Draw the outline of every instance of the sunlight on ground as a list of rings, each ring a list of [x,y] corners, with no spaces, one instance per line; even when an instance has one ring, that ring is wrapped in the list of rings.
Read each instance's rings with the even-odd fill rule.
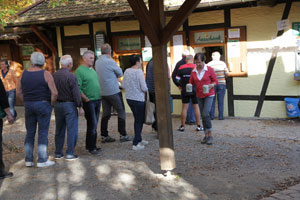
[[[18,195],[23,194],[28,190],[34,190],[33,194],[29,193],[23,199],[63,199],[86,200],[94,199],[95,195],[100,195],[100,191],[104,191],[109,192],[107,196],[129,198],[133,195],[140,198],[144,195],[143,191],[146,188],[150,189],[151,193],[149,197],[163,199],[184,199],[188,200],[201,199],[208,199],[208,197],[188,182],[178,176],[174,175],[163,176],[162,174],[156,174],[143,162],[136,162],[124,160],[92,160],[87,157],[81,157],[79,160],[70,162],[63,160],[58,161],[55,167],[40,169],[35,167],[27,168],[24,165],[24,161],[20,161],[14,164],[10,170],[16,175],[12,178],[3,180],[0,192],[0,199],[17,199]],[[19,194],[13,192],[18,190]]]

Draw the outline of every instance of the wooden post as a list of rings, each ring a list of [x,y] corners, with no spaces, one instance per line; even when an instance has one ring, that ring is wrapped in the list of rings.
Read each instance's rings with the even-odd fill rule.
[[[171,115],[170,98],[170,85],[168,75],[167,52],[167,46],[165,45],[158,46],[152,47],[153,56],[154,72],[155,87],[157,115],[157,119],[158,131],[160,148],[160,152],[161,170],[172,170],[176,167],[175,160],[175,155],[173,142],[172,119]]]
[[[262,88],[258,103],[256,109],[255,113],[255,117],[260,117],[260,115],[263,104],[267,90],[270,80],[274,66],[276,61],[279,48],[277,45],[273,50],[272,55],[270,59],[267,71]],[[287,0],[286,3],[284,11],[282,16],[282,20],[287,19],[289,15],[290,9],[292,4],[292,0]],[[281,36],[284,32],[284,30],[282,30],[277,32],[277,37]]]
[[[184,22],[188,16],[200,2],[200,0],[186,0],[167,25],[165,27],[164,5],[162,0],[149,0],[149,12],[143,0],[128,0],[129,3],[135,15],[138,19],[144,32],[149,39],[152,45],[154,72],[155,90],[157,113],[158,132],[160,148],[161,170],[172,170],[176,167],[175,160],[175,155],[173,141],[172,121],[170,103],[170,92],[169,73],[167,61],[167,43],[172,36]]]

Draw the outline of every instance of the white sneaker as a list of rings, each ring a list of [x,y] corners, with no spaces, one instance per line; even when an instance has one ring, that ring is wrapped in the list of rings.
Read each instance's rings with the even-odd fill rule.
[[[34,164],[33,162],[25,162],[25,166],[27,167],[31,167],[35,165]]]
[[[144,149],[144,146],[140,144],[142,143],[140,143],[136,144],[138,145],[133,145],[132,150],[136,151]]]
[[[37,163],[37,167],[46,167],[55,165],[55,162],[53,161],[47,160],[46,162],[42,163]]]
[[[143,139],[140,143],[143,145],[148,145],[150,143],[148,141],[144,140]]]

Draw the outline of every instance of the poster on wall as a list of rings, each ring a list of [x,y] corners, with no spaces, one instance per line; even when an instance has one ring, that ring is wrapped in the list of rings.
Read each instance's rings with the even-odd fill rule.
[[[174,35],[173,38],[173,48],[174,60],[173,60],[175,64],[180,60],[182,59],[182,53],[184,49],[183,42],[183,35]]]
[[[228,29],[228,37],[231,38],[240,38],[240,29],[238,28],[234,29]]]
[[[152,56],[152,48],[150,47],[145,47],[144,49],[143,47],[142,54],[143,61],[149,62],[151,60]]]
[[[228,56],[231,58],[235,58],[240,57],[240,44],[239,40],[229,40],[228,43],[228,50],[229,48]]]
[[[84,52],[88,50],[88,48],[80,48],[80,54],[81,56],[85,53]]]

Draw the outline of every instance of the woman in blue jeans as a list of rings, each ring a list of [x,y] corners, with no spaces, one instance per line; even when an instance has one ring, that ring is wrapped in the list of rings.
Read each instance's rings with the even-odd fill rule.
[[[38,52],[33,52],[31,55],[31,61],[32,65],[29,69],[24,71],[21,77],[18,91],[18,95],[20,99],[24,101],[25,111],[25,124],[27,133],[25,139],[25,166],[30,167],[34,166],[34,140],[36,132],[36,128],[38,127],[38,154],[37,167],[43,167],[52,166],[56,162],[48,160],[47,152],[48,140],[48,134],[51,115],[52,109],[51,102],[52,106],[56,100],[57,96],[57,90],[52,76],[49,72],[42,69],[45,63],[45,59],[42,53]]]
[[[196,86],[196,95],[198,99],[201,115],[203,125],[204,129],[205,135],[201,143],[203,144],[212,145],[213,140],[212,133],[212,125],[209,114],[211,110],[214,94],[215,96],[214,87],[214,86],[218,84],[218,81],[213,68],[210,67],[205,64],[205,58],[204,54],[200,53],[197,53],[194,58],[194,63],[196,64],[196,68],[192,71],[190,79],[190,83]]]
[[[145,94],[148,90],[145,80],[143,71],[142,70],[142,63],[140,55],[131,55],[130,58],[131,67],[126,70],[124,74],[122,85],[125,90],[126,100],[131,109],[134,116],[134,130],[135,134],[133,142],[133,150],[139,150],[144,149],[144,145],[149,143],[141,138],[141,134],[143,126],[144,121],[145,107]]]

